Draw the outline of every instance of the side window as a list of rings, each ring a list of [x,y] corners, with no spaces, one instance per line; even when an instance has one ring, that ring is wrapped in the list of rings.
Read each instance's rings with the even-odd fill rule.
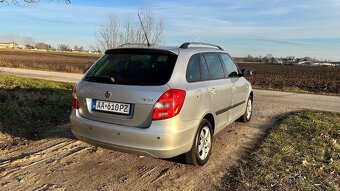
[[[202,80],[205,81],[210,79],[209,74],[209,72],[204,58],[203,54],[200,54],[199,57],[200,59],[201,73]]]
[[[224,72],[218,54],[210,53],[206,54],[204,54],[204,59],[205,57],[206,62],[209,72],[210,78],[211,80],[224,78]]]
[[[227,73],[228,78],[229,77],[234,77],[239,75],[238,69],[234,62],[233,61],[230,57],[229,55],[225,54],[221,54],[221,57]]]
[[[193,55],[190,59],[188,64],[186,74],[186,78],[188,82],[196,82],[201,80],[200,69],[200,60],[199,55]]]

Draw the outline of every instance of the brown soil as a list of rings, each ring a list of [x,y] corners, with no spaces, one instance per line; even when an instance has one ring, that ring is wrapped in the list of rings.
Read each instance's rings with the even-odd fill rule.
[[[247,68],[253,71],[253,76],[249,78],[250,81],[255,88],[269,89],[284,90],[290,90],[303,91],[320,94],[331,94],[340,95],[340,67],[297,66],[277,65],[262,64],[248,63],[239,64],[240,68]]]

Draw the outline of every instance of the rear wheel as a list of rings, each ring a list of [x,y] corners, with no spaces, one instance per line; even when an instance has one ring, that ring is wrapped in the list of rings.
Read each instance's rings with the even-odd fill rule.
[[[198,130],[195,137],[194,142],[190,151],[186,153],[185,154],[186,162],[193,165],[198,166],[203,166],[208,160],[211,154],[212,144],[212,127],[209,121],[205,119],[203,119],[199,126]]]
[[[245,113],[239,118],[239,121],[244,122],[249,122],[252,116],[252,110],[253,108],[252,103],[253,105],[252,101],[252,97],[249,97],[248,99]]]

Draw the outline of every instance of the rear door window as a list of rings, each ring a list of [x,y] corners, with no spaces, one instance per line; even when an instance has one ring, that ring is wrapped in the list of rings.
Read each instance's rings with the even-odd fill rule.
[[[204,56],[209,72],[210,80],[219,79],[224,78],[225,75],[223,69],[220,59],[218,55],[219,54],[213,53],[207,53],[209,54],[204,54]]]
[[[177,59],[177,55],[171,53],[159,52],[154,52],[138,50],[126,50],[128,51],[111,52],[113,53],[106,54],[100,59],[97,61],[84,78],[85,81],[89,81],[103,83],[108,83],[126,85],[145,85],[151,86],[162,85],[166,84],[169,80],[172,74],[173,69]]]

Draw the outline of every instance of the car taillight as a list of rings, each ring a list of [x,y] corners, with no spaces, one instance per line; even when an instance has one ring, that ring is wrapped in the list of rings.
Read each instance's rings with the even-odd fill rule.
[[[76,93],[77,93],[77,91],[76,86],[73,87],[72,96],[72,105],[74,109],[79,109],[79,105]]]
[[[170,89],[161,95],[159,99],[157,101],[154,106],[153,115],[153,120],[158,120],[167,119],[176,116],[180,111],[183,105],[185,98],[186,93],[184,90],[176,89]]]

